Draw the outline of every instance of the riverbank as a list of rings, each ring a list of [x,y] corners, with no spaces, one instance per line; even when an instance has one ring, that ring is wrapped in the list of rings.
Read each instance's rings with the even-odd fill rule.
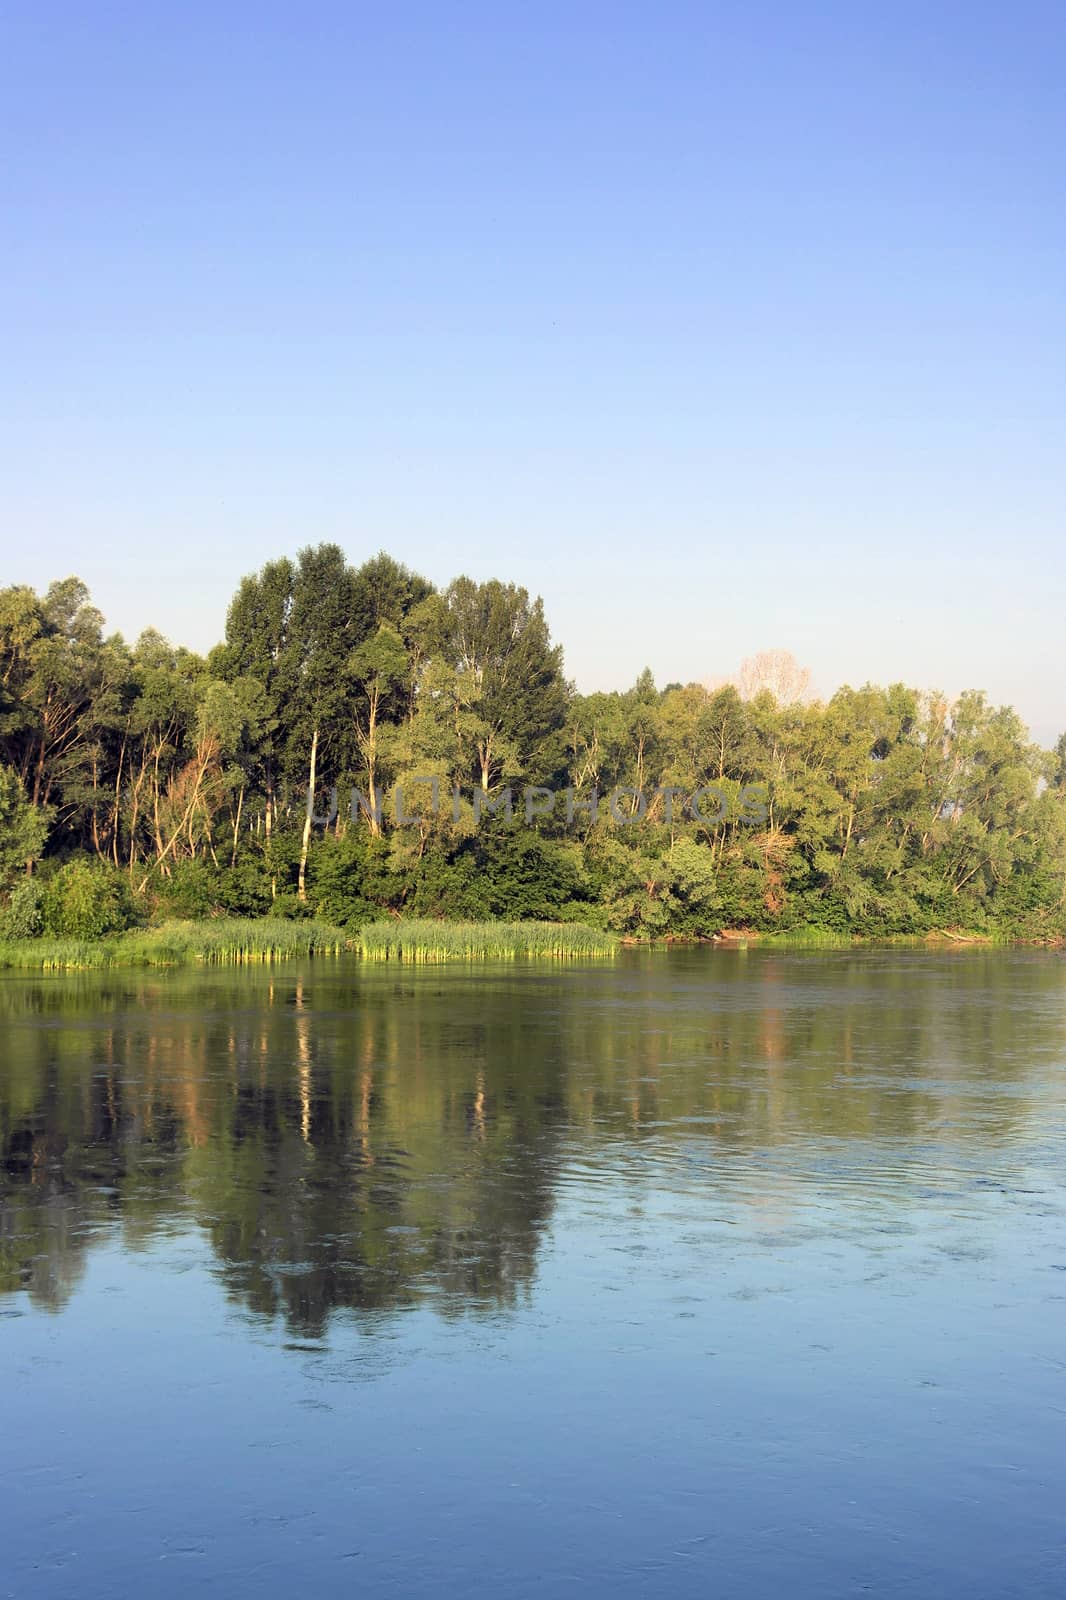
[[[623,948],[661,949],[700,943],[719,949],[759,948],[790,950],[842,950],[861,947],[943,948],[1001,948],[1025,945],[1062,948],[1063,940],[1028,940],[961,930],[934,930],[925,934],[867,937],[812,928],[775,932],[729,929],[707,939],[675,938],[647,941],[618,937],[585,924],[545,922],[456,922],[397,918],[373,922],[354,932],[313,920],[227,918],[208,921],[178,921],[93,939],[40,937],[0,942],[0,970],[71,971],[143,966],[164,968],[198,964],[254,964],[288,959],[352,954],[368,962],[439,964],[451,961],[563,960],[610,959]]]
[[[1021,944],[1048,942],[1025,940],[1011,937],[1005,934],[958,930],[930,930],[924,933],[883,935],[878,936],[851,934],[816,928],[800,928],[778,932],[725,929],[710,942],[720,946],[735,947],[757,944],[763,947],[797,949],[846,949],[864,946],[878,946],[916,948],[943,947],[1008,947]]]

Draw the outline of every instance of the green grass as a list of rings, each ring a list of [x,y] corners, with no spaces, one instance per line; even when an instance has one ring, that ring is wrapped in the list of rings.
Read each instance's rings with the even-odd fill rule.
[[[813,927],[801,927],[786,931],[754,933],[747,936],[748,942],[782,948],[811,949],[838,949],[849,948],[857,942],[856,936],[844,932]],[[733,944],[744,943],[744,939],[734,938],[727,942]]]
[[[150,928],[89,940],[44,937],[27,940],[0,942],[0,968],[51,971],[97,969],[131,966],[176,966],[196,963],[233,964],[265,962],[288,957],[341,953],[349,942],[342,930],[314,921],[267,920],[222,919],[204,922],[177,921]]]
[[[355,949],[365,960],[378,962],[392,960],[438,964],[451,960],[513,960],[521,958],[578,959],[590,957],[611,957],[617,948],[617,941],[610,935],[578,923],[526,922],[447,923],[429,920],[396,920],[370,923],[355,938]]]
[[[747,942],[766,947],[788,949],[849,949],[865,945],[888,945],[907,948],[1008,946],[1016,942],[1008,935],[937,929],[915,934],[856,934],[813,927],[802,927],[787,931],[752,933],[743,937],[734,936],[726,942],[734,946]]]
[[[86,970],[125,967],[170,967],[197,964],[244,964],[351,952],[369,962],[424,962],[610,958],[620,947],[620,941],[612,935],[578,923],[528,922],[451,923],[432,920],[388,919],[367,924],[357,935],[313,920],[231,918],[208,921],[172,921],[153,928],[88,940],[45,937],[0,943],[0,969],[45,971]],[[848,949],[864,943],[927,947],[936,944],[978,947],[1011,943],[1008,937],[949,933],[864,939],[825,929],[799,928],[787,931],[733,935],[718,948],[741,948],[746,944],[783,949]]]
[[[156,927],[91,940],[43,938],[0,943],[0,968],[45,971],[102,969],[120,967],[172,967],[198,963],[235,964],[266,962],[295,956],[334,955],[350,950],[369,961],[443,962],[450,959],[485,960],[530,957],[573,958],[610,956],[617,947],[613,937],[582,925],[539,922],[475,924],[393,920],[370,924],[354,937],[320,922],[267,919],[257,920],[172,921]]]

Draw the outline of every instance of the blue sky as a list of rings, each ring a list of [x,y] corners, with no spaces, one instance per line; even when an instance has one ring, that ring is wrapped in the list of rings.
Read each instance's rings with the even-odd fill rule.
[[[440,583],[459,572],[513,579],[540,593],[580,688],[624,686],[648,663],[660,682],[722,676],[759,648],[786,646],[811,667],[817,687],[897,679],[1013,701],[1045,740],[1065,728],[1066,498],[1066,11],[1058,4],[573,4],[569,5],[19,4],[0,19],[0,501],[5,583],[80,573],[112,625],[132,637],[147,624],[200,648],[220,637],[229,596],[242,573],[313,540],[338,539],[356,562],[383,546]]]

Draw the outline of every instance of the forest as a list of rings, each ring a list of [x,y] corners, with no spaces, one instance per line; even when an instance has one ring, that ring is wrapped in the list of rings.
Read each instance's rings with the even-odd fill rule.
[[[575,922],[638,939],[817,932],[870,937],[950,935],[1059,940],[1066,929],[1066,735],[1052,751],[1037,747],[1017,713],[971,690],[955,698],[903,685],[844,687],[820,702],[780,653],[750,660],[733,683],[656,685],[647,670],[628,689],[580,695],[568,681],[540,601],[513,584],[460,577],[441,591],[383,552],[355,568],[336,544],[320,544],[244,578],[228,610],[224,639],[204,657],[147,630],[131,645],[105,628],[83,582],[67,577],[39,595],[25,585],[0,589],[0,937],[97,936],[176,918],[313,918],[352,931],[385,918]],[[529,785],[564,799],[525,815],[519,796]],[[717,797],[708,807],[686,801],[703,790]]]

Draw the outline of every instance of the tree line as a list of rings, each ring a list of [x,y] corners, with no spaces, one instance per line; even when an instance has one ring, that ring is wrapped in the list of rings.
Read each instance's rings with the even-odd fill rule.
[[[710,936],[728,928],[903,935],[942,929],[1054,938],[1066,927],[1066,735],[1052,752],[1035,746],[1017,713],[971,690],[954,699],[904,686],[842,688],[825,702],[808,699],[780,655],[750,665],[734,685],[656,684],[646,670],[628,690],[581,695],[568,683],[540,601],[516,585],[460,577],[441,591],[384,553],[355,568],[336,544],[319,544],[243,579],[228,611],[224,640],[204,657],[147,630],[132,647],[105,629],[83,583],[68,577],[39,595],[25,585],[0,590],[0,896],[6,933],[101,932],[159,916],[316,915],[349,927],[387,913],[442,917],[581,920],[635,936]],[[571,800],[526,823],[493,802],[521,784],[570,791]],[[306,799],[335,787],[370,803],[308,809]],[[709,787],[725,802],[700,811],[671,801]],[[756,791],[766,800],[757,810],[731,800]],[[614,792],[611,807],[586,802]]]

